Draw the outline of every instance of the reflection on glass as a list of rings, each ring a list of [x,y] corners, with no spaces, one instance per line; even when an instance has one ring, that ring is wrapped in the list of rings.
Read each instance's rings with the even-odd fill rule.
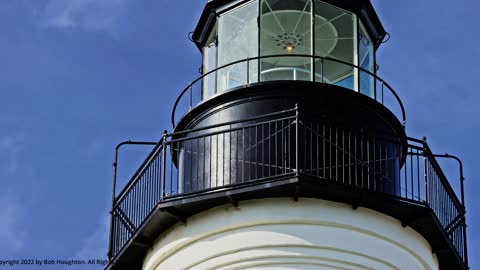
[[[217,67],[217,36],[216,25],[214,29],[211,33],[207,42],[203,49],[203,75],[213,70]],[[215,94],[216,92],[216,73],[214,72],[203,78],[202,93],[202,100]]]
[[[305,0],[289,1],[281,0],[262,0],[261,6],[260,45],[260,56],[277,55],[299,54],[312,55],[311,36],[312,25],[311,10],[311,0]],[[279,57],[265,58],[260,61],[261,71],[260,73],[262,81],[278,80],[311,80],[311,63],[312,59],[307,57],[287,57]]]
[[[342,61],[351,64],[355,64],[354,59],[355,46],[354,33],[354,27],[355,19],[354,15],[350,13],[321,1],[316,0],[315,3],[315,55]],[[354,75],[354,69],[350,66],[337,62],[328,60],[323,62],[323,81],[329,83],[345,87],[354,90],[353,80],[348,79]],[[320,60],[316,60],[316,69],[321,71]]]
[[[258,53],[257,15],[258,17],[258,3],[254,1],[221,15],[219,19],[218,32],[218,66],[222,66],[236,61],[256,56]],[[247,62],[242,62],[219,70],[217,76],[217,92],[223,91],[238,86],[247,84]],[[250,67],[248,72],[252,72],[252,67]],[[256,69],[252,73],[257,74]]]
[[[358,38],[359,50],[359,66],[364,69],[370,72],[374,73],[374,49],[373,44],[362,23],[360,23]],[[360,92],[375,99],[374,79],[371,75],[365,72],[361,71],[359,74],[360,78],[359,79]]]

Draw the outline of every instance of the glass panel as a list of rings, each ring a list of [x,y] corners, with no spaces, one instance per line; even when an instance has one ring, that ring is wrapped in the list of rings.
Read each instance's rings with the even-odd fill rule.
[[[215,69],[217,66],[217,30],[215,26],[206,44],[207,44],[203,49],[203,75],[210,71]],[[216,73],[214,72],[203,78],[202,91],[202,100],[203,100],[215,94],[216,90]]]
[[[315,29],[314,33],[315,55],[354,64],[355,47],[354,30],[355,16],[348,12],[321,1],[315,0]],[[354,90],[353,79],[347,79],[354,75],[354,69],[350,65],[330,60],[320,64],[320,60],[316,60],[315,67],[316,74],[315,78],[317,81],[323,77],[323,82],[334,84],[352,89]]]
[[[218,67],[240,60],[257,56],[258,52],[258,31],[257,27],[258,7],[258,1],[253,1],[220,16],[218,28]],[[247,74],[247,62],[238,63],[222,69],[217,72],[217,93],[241,85],[247,84],[247,76],[251,83],[254,79],[252,75],[257,74],[255,67],[254,61],[250,61],[250,66],[248,70],[254,74]]]
[[[362,68],[374,73],[374,49],[373,44],[362,23],[360,21],[359,36],[358,34],[359,54],[359,66]],[[374,77],[369,74],[365,72],[361,71],[359,75],[360,77],[359,81],[360,87],[360,92],[375,99]]]
[[[262,0],[261,7],[260,46],[260,56],[277,55],[285,55],[285,57],[276,57],[266,58],[261,60],[261,81],[278,80],[311,80],[311,65],[312,59],[309,57],[289,57],[288,54],[301,54],[312,55],[311,42],[311,32],[312,28],[311,9],[311,0]]]

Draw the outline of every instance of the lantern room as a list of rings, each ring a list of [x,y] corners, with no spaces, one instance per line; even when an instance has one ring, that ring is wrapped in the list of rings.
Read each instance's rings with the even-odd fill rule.
[[[296,0],[274,0],[228,1],[213,0],[208,2],[193,36],[194,41],[201,50],[203,55],[202,72],[204,76],[202,87],[202,99],[204,100],[216,94],[244,85],[268,81],[295,80],[320,82],[344,87],[371,97],[375,98],[375,84],[373,75],[376,71],[375,52],[385,36],[385,31],[369,1],[358,1],[348,4],[344,1]]]

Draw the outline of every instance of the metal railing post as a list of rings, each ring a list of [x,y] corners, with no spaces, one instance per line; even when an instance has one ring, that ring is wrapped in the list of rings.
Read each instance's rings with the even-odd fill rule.
[[[426,137],[425,137],[422,139],[423,143],[422,142],[423,146],[424,166],[424,180],[425,198],[425,204],[428,205],[429,205],[429,198],[428,194],[429,192],[428,188],[429,188],[428,184],[428,180],[427,163],[427,150],[425,145],[426,143]]]
[[[166,157],[167,148],[166,150],[167,145],[166,140],[167,142],[167,132],[168,131],[164,130],[163,135],[162,142],[163,140],[162,149],[162,159],[163,157],[162,164],[163,169],[162,167],[161,187],[162,189],[161,196],[160,200],[163,201],[166,195],[166,159],[167,155]]]
[[[108,251],[107,255],[110,261],[113,257],[113,238],[114,240],[113,234],[115,227],[114,229],[115,210],[114,212],[115,207],[115,203],[116,183],[117,172],[118,152],[120,147],[120,143],[115,149],[115,151],[114,160],[112,164],[113,168],[112,192],[112,203],[110,213],[110,225],[109,244]]]
[[[298,104],[299,103],[295,104],[295,113],[296,111],[295,120],[295,154],[296,170],[296,174],[298,177],[300,173],[299,162],[299,126],[300,122],[299,117],[299,109]]]
[[[464,245],[463,250],[464,262],[467,266],[467,269],[469,269],[468,266],[468,253],[467,248],[468,250],[467,237],[467,228],[466,219],[464,215],[463,220],[463,243]]]

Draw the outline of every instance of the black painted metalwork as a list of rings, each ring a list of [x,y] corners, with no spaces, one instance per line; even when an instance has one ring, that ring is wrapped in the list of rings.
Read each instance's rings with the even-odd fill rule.
[[[400,114],[396,117],[402,121],[404,128],[406,124],[406,114],[404,106],[399,96],[387,82],[379,77],[375,74],[365,69],[353,64],[340,60],[327,57],[323,57],[310,55],[294,54],[282,55],[272,55],[248,58],[232,62],[212,70],[204,74],[191,82],[180,94],[174,104],[172,112],[171,120],[173,128],[175,128],[177,121],[177,119],[185,115],[194,108],[203,102],[202,97],[202,89],[201,87],[203,79],[213,74],[216,77],[217,72],[229,67],[240,64],[245,63],[249,66],[250,61],[257,61],[270,58],[286,58],[290,57],[301,58],[311,58],[313,62],[316,60],[321,61],[322,65],[320,76],[322,81],[316,81],[313,75],[314,82],[325,83],[324,80],[325,65],[322,63],[330,61],[341,65],[345,65],[355,69],[359,72],[367,74],[374,79],[375,85],[380,84],[380,87],[374,87],[374,99],[378,102],[385,106],[389,106],[385,102],[385,87],[396,102],[400,110]],[[187,108],[188,108],[186,112],[182,112],[178,118],[177,115],[177,109],[181,103]],[[247,87],[255,84],[247,80],[246,84],[239,87]],[[250,79],[250,70],[248,67],[246,71],[246,77]],[[377,88],[380,88],[380,93],[377,93]],[[227,89],[224,93],[232,89]],[[261,79],[258,83],[262,82]],[[394,111],[391,107],[392,112]]]
[[[297,186],[292,197],[310,196],[328,199],[333,197],[323,197],[322,192],[332,191],[337,200],[342,201],[342,193],[334,192],[339,188],[357,195],[358,199],[350,201],[353,206],[378,207],[368,203],[371,197],[383,196],[385,201],[393,201],[403,209],[416,208],[412,215],[401,218],[403,226],[413,226],[424,233],[425,238],[434,229],[416,224],[422,219],[430,218],[440,229],[434,238],[448,243],[449,258],[458,258],[458,262],[448,262],[456,267],[448,269],[468,269],[465,226],[465,210],[425,141],[411,138],[405,141],[393,136],[377,134],[337,126],[305,113],[297,108],[255,117],[169,134],[165,134],[123,190],[113,201],[110,255],[112,266],[120,254],[139,241],[137,236],[159,209],[167,212],[176,220],[185,221],[188,215],[172,208],[174,200],[185,205],[190,198],[209,196],[226,191],[227,202],[237,205],[239,197],[235,198],[228,192],[243,189],[247,186],[280,178],[299,177],[311,179],[313,187],[319,189],[318,196]],[[387,209],[394,216],[394,212],[403,210]],[[431,243],[435,247],[446,247],[436,243]],[[142,245],[150,245],[140,240]]]
[[[113,168],[112,192],[112,207],[110,213],[111,216],[110,221],[110,228],[112,233],[114,228],[113,226],[115,219],[114,215],[115,211],[115,202],[117,183],[117,177],[118,161],[119,151],[123,146],[130,145],[138,145],[136,146],[144,145],[142,146],[148,145],[152,146],[158,144],[158,142],[133,141],[129,140],[120,143],[115,147],[114,160],[112,164]],[[112,237],[112,234],[111,232],[109,242],[109,249],[108,256],[110,260],[113,256],[111,252],[113,249],[114,241]]]

